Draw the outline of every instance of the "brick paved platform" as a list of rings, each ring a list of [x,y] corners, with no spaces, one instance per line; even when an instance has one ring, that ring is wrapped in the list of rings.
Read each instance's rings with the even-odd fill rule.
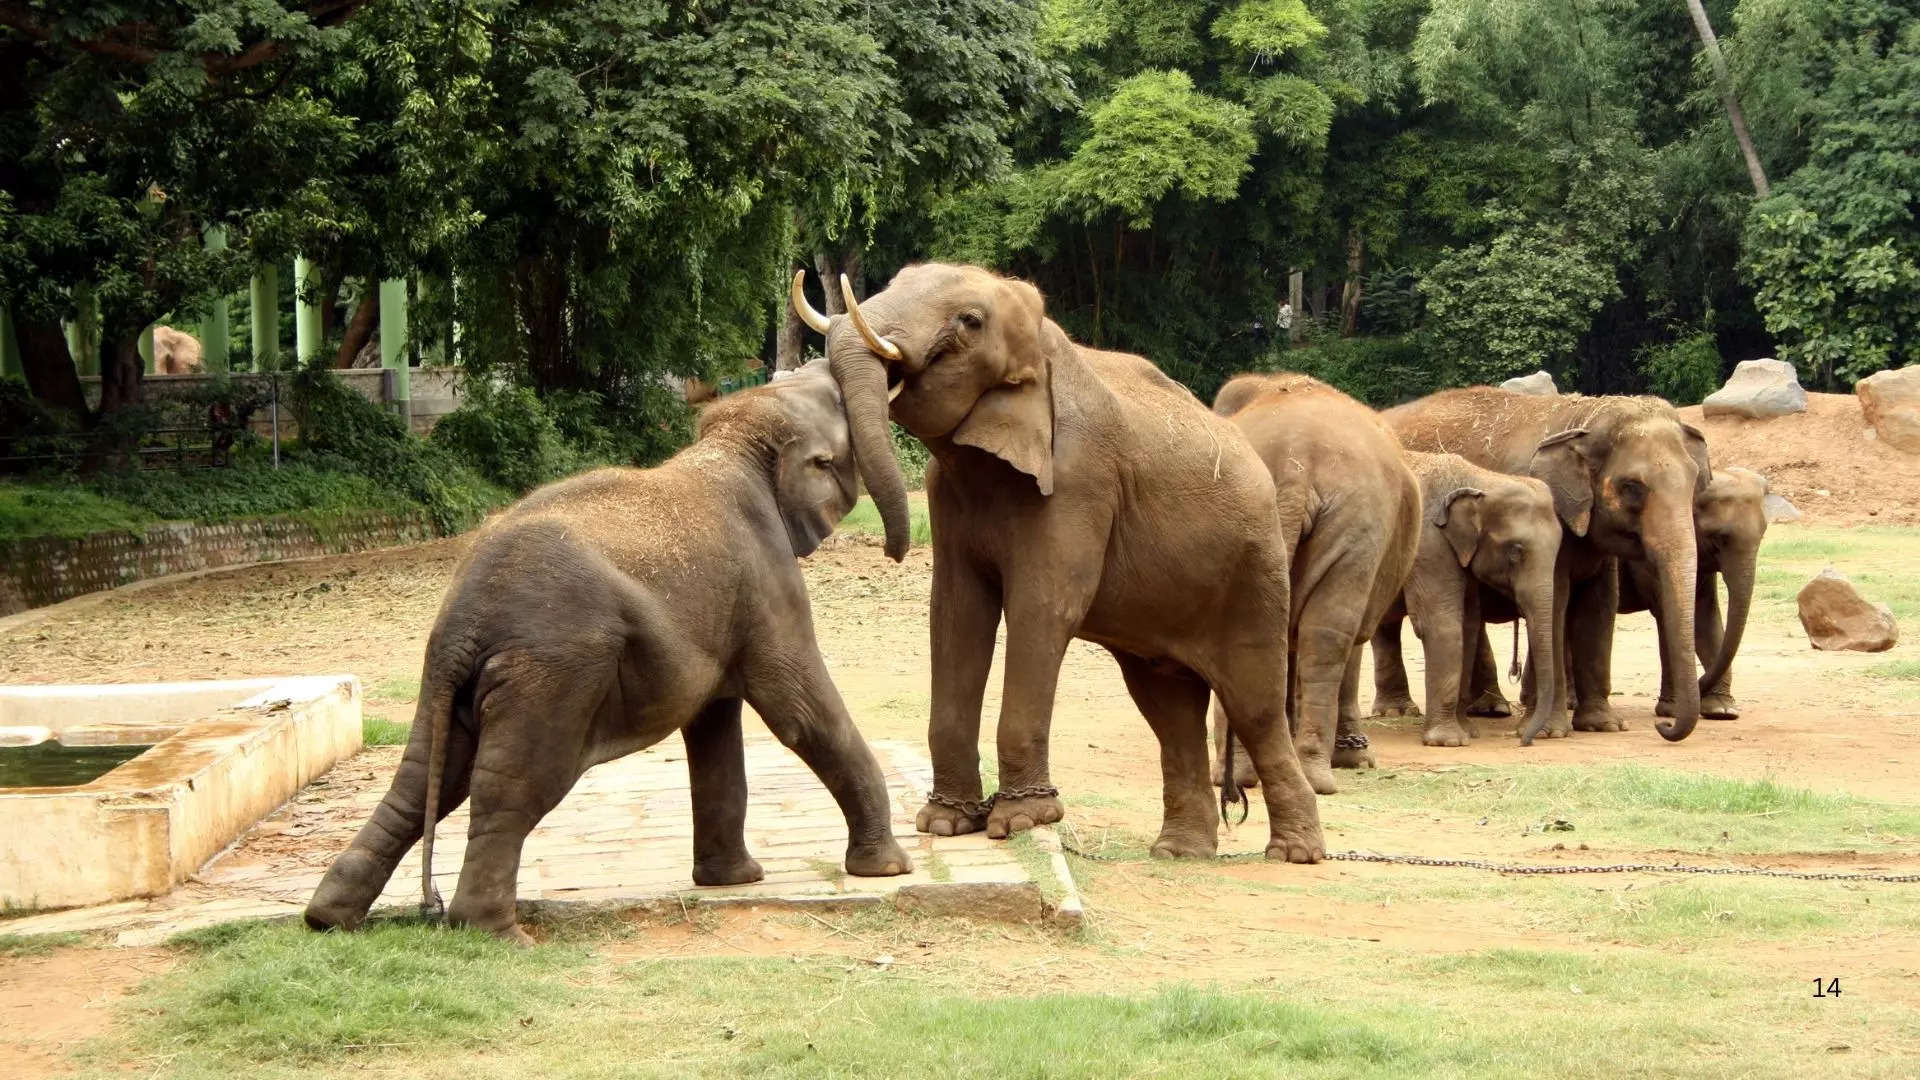
[[[797,758],[768,736],[746,739],[750,802],[746,828],[748,848],[766,870],[765,881],[745,886],[702,889],[691,884],[691,812],[684,755],[679,739],[592,769],[528,839],[518,893],[523,904],[587,904],[623,907],[749,902],[765,906],[891,903],[899,908],[1012,920],[1079,922],[1081,905],[1051,829],[1042,829],[1015,845],[975,835],[942,839],[915,834],[911,821],[931,784],[931,770],[920,748],[905,741],[874,742],[893,797],[896,836],[916,861],[915,873],[895,878],[857,878],[842,872],[846,825],[830,795]],[[24,917],[4,924],[8,933],[107,932],[121,945],[151,945],[184,930],[237,919],[286,917],[299,914],[331,859],[344,849],[386,791],[401,748],[382,746],[341,763],[247,833],[168,896]],[[466,841],[467,815],[464,806],[438,826],[434,876],[444,897],[452,898]],[[418,848],[404,859],[375,908],[416,911],[420,894]]]

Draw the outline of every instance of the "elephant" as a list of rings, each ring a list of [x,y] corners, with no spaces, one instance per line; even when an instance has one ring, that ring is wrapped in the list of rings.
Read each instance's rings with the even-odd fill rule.
[[[428,639],[412,735],[389,791],[350,845],[329,867],[304,914],[313,929],[356,927],[415,838],[422,838],[423,908],[442,911],[431,873],[435,822],[471,797],[471,832],[448,920],[524,943],[530,940],[516,922],[516,881],[525,837],[589,767],[645,748],[678,730],[685,742],[693,808],[694,881],[701,886],[759,881],[763,871],[744,846],[747,796],[740,712],[744,700],[821,779],[848,820],[847,872],[865,877],[909,873],[912,863],[893,837],[888,790],[876,759],[854,726],[820,655],[798,558],[812,552],[855,503],[857,478],[838,388],[820,360],[779,383],[734,394],[703,409],[696,442],[656,469],[602,468],[537,489],[485,529],[459,564]]]
[[[1244,435],[1143,357],[1080,347],[1053,322],[1034,286],[977,267],[930,263],[904,267],[883,290],[860,302],[843,275],[844,312],[828,318],[810,307],[797,274],[790,294],[796,314],[826,337],[826,353],[846,401],[857,463],[885,525],[887,555],[903,558],[910,540],[907,498],[891,437],[888,414],[932,451],[925,479],[932,539],[930,752],[934,786],[916,817],[917,830],[939,836],[984,830],[991,839],[1062,819],[1064,809],[1050,776],[1048,734],[1060,667],[1069,642],[1077,637],[1108,649],[1160,744],[1165,821],[1149,851],[1157,857],[1209,857],[1216,851],[1220,815],[1210,783],[1206,727],[1209,690],[1221,696],[1234,734],[1252,759],[1270,815],[1269,859],[1318,862],[1326,851],[1315,798],[1295,755],[1284,718],[1289,580],[1271,475]],[[983,799],[977,747],[982,699],[1003,613],[1007,639],[1004,695],[997,735],[999,791]]]
[[[1464,746],[1476,731],[1467,711],[1475,662],[1485,622],[1527,619],[1530,654],[1545,657],[1561,654],[1557,636],[1563,633],[1565,589],[1555,583],[1563,531],[1549,489],[1541,480],[1507,475],[1479,467],[1456,455],[1408,451],[1405,457],[1421,488],[1423,510],[1418,552],[1404,592],[1380,622],[1373,639],[1376,715],[1415,715],[1401,652],[1402,620],[1410,615],[1426,652],[1426,719],[1421,738],[1424,746]],[[1523,746],[1543,732],[1554,738],[1569,733],[1561,684],[1550,680],[1520,734]]]
[[[1758,551],[1768,525],[1763,503],[1769,486],[1762,474],[1733,465],[1715,469],[1708,488],[1695,502],[1694,518],[1699,564],[1695,603],[1695,650],[1706,670],[1699,680],[1702,716],[1714,719],[1738,719],[1738,708],[1731,691],[1731,666],[1744,634],[1754,586]],[[1651,567],[1643,562],[1626,562],[1621,565],[1618,612],[1653,611],[1657,628],[1665,625],[1658,608],[1659,586]],[[1663,669],[1657,716],[1672,716],[1672,669],[1665,665],[1666,650],[1662,641]],[[1728,595],[1725,623],[1723,628],[1715,574],[1725,579]]]
[[[196,374],[204,371],[203,353],[201,343],[191,335],[164,325],[155,326],[153,333],[153,356],[155,373],[163,375],[176,374]]]
[[[1698,555],[1693,529],[1693,500],[1707,488],[1712,476],[1706,439],[1666,401],[1653,397],[1562,395],[1548,398],[1482,386],[1443,391],[1388,410],[1385,415],[1408,449],[1456,453],[1478,465],[1508,474],[1533,476],[1547,483],[1563,526],[1562,556],[1569,589],[1565,654],[1573,669],[1574,729],[1584,731],[1624,730],[1606,697],[1618,586],[1608,560],[1645,560],[1651,567],[1662,620],[1664,661],[1669,671],[1695,671],[1694,610]],[[1672,719],[1655,725],[1664,738],[1677,742],[1693,732],[1701,709],[1697,684],[1686,678],[1676,689]]]
[[[1327,384],[1303,374],[1243,374],[1227,382],[1215,397],[1214,410],[1242,429],[1273,475],[1282,535],[1291,570],[1291,608],[1288,632],[1293,687],[1290,712],[1293,741],[1310,785],[1321,795],[1338,792],[1332,767],[1373,767],[1374,758],[1361,727],[1357,699],[1361,650],[1399,594],[1413,565],[1421,510],[1421,492],[1394,436],[1375,411]],[[1216,709],[1215,740],[1222,752],[1219,773],[1223,775],[1229,735]],[[1254,787],[1251,771],[1235,770],[1239,787]]]

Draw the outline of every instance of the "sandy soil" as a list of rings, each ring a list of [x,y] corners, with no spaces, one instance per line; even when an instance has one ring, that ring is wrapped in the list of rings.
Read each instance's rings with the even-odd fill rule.
[[[1682,408],[1681,415],[1705,432],[1714,464],[1743,465],[1768,477],[1771,489],[1787,498],[1813,522],[1824,524],[1920,523],[1920,455],[1901,452],[1881,442],[1863,415],[1856,395],[1809,393],[1807,412],[1763,421],[1732,417],[1705,418],[1700,406]]]
[[[17,1077],[58,1074],[67,1070],[67,1054],[85,1041],[107,1030],[114,1017],[112,1006],[141,980],[164,972],[175,960],[168,951],[156,949],[99,950],[68,948],[36,956],[0,960],[0,1076]]]

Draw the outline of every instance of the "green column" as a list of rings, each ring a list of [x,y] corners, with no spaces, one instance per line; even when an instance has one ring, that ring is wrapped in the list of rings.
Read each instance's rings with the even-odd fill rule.
[[[150,324],[141,331],[137,344],[138,350],[143,362],[144,370],[148,373],[153,373],[154,357],[154,338],[155,324]]]
[[[265,263],[256,270],[250,288],[250,316],[254,371],[266,371],[276,368],[280,354],[277,267]]]
[[[203,350],[203,360],[208,371],[222,372],[228,370],[230,346],[229,337],[229,300],[223,295],[211,301],[209,313],[199,326]],[[205,237],[205,247],[211,251],[220,251],[226,249],[226,234],[223,228],[216,226],[208,228]]]
[[[97,302],[88,284],[75,285],[72,295],[76,306],[75,320],[65,324],[68,347],[81,376],[94,376],[100,374],[99,355],[100,332]]]
[[[406,351],[408,317],[407,302],[407,283],[405,279],[390,279],[379,282],[380,349],[383,368],[392,369],[394,401],[403,419],[411,424],[410,393],[410,368]]]
[[[321,283],[318,266],[304,257],[295,257],[296,350],[297,361],[304,365],[321,346],[321,313],[317,301]]]
[[[16,336],[10,309],[0,304],[0,376],[23,376],[23,363]]]

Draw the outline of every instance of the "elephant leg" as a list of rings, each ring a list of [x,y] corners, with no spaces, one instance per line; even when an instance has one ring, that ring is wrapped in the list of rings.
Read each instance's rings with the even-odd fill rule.
[[[543,817],[561,802],[590,762],[588,736],[604,703],[614,664],[606,663],[601,672],[591,674],[573,657],[513,657],[491,688],[484,682],[475,696],[480,702],[480,736],[473,768],[469,834],[455,895],[446,912],[449,924],[487,930],[502,938],[526,944],[532,941],[516,921],[517,880],[525,840]]]
[[[1212,713],[1212,757],[1209,774],[1211,784],[1216,787],[1222,786],[1230,727],[1223,708],[1216,701]],[[1260,783],[1250,757],[1241,747],[1234,755],[1234,776],[1237,787],[1243,790],[1255,788]]]
[[[1421,711],[1412,700],[1402,650],[1402,628],[1405,614],[1396,605],[1376,630],[1372,639],[1375,691],[1372,714],[1377,717],[1420,717]]]
[[[1725,634],[1717,581],[1719,574],[1703,565],[1697,575],[1695,622],[1696,655],[1705,663],[1711,665],[1724,648]],[[1731,692],[1731,666],[1729,663],[1715,684],[1703,688],[1701,715],[1708,718],[1726,720],[1737,719],[1739,715],[1737,703]]]
[[[1506,718],[1512,716],[1513,709],[1501,690],[1497,663],[1489,637],[1484,630],[1477,637],[1472,665],[1471,698],[1464,715],[1471,717]]]
[[[1130,694],[1159,741],[1163,776],[1163,827],[1149,851],[1156,858],[1209,858],[1216,852],[1218,820],[1211,784],[1200,782],[1207,778],[1206,718],[1209,687],[1193,671],[1159,664],[1129,654],[1113,652]]]
[[[1339,788],[1331,770],[1333,742],[1338,720],[1340,688],[1352,642],[1351,630],[1314,621],[1315,611],[1310,603],[1295,634],[1296,650],[1294,664],[1298,679],[1297,710],[1294,745],[1309,784],[1317,794],[1336,794]]]
[[[1010,581],[1006,588],[1007,642],[1001,716],[996,734],[999,787],[987,816],[986,835],[997,840],[1018,831],[1059,821],[1065,810],[1050,779],[1049,742],[1051,716],[1063,654],[1092,601],[1098,585],[1098,568],[1082,568],[1066,580],[1058,580],[1054,569],[1037,570],[1040,579]],[[1204,744],[1204,722],[1198,731]],[[1197,775],[1204,782],[1204,768]]]
[[[1568,632],[1571,656],[1573,689],[1577,698],[1572,727],[1577,731],[1606,732],[1626,730],[1625,722],[1613,711],[1610,702],[1611,685],[1610,662],[1617,605],[1617,581],[1613,573],[1605,572],[1575,587],[1568,614]]]
[[[350,930],[359,926],[408,850],[419,840],[422,830],[430,731],[425,723],[415,723],[403,758],[386,795],[346,850],[332,862],[305,911],[305,923],[315,930],[337,929]],[[447,728],[437,822],[443,819],[466,799],[473,770],[475,742],[470,706],[464,701],[457,704]]]
[[[928,737],[935,789],[915,817],[918,832],[947,836],[974,832],[986,827],[986,811],[978,808],[983,798],[978,746],[984,688],[989,675],[1002,608],[999,593],[987,578],[952,553],[936,548],[931,599],[931,658],[932,708]]]
[[[1370,769],[1376,767],[1376,759],[1363,730],[1357,699],[1363,646],[1352,646],[1349,651],[1346,669],[1340,685],[1339,716],[1332,761],[1335,768],[1356,769]]]
[[[883,773],[870,747],[856,729],[816,647],[809,638],[797,671],[794,656],[769,657],[766,663],[754,665],[755,675],[749,682],[747,698],[781,742],[796,753],[821,780],[843,813],[849,833],[845,869],[856,876],[894,876],[912,871],[912,861],[894,839],[889,795]]]
[[[1232,732],[1253,760],[1267,808],[1271,832],[1266,854],[1269,859],[1305,863],[1319,862],[1326,854],[1315,796],[1294,749],[1285,718],[1283,690],[1287,683],[1285,653],[1275,656],[1267,649],[1251,647],[1235,650],[1215,684]]]
[[[711,703],[681,733],[686,747],[693,816],[694,883],[703,886],[735,885],[758,881],[765,877],[761,865],[748,854],[743,837],[748,794],[745,772],[740,698],[724,698]]]

